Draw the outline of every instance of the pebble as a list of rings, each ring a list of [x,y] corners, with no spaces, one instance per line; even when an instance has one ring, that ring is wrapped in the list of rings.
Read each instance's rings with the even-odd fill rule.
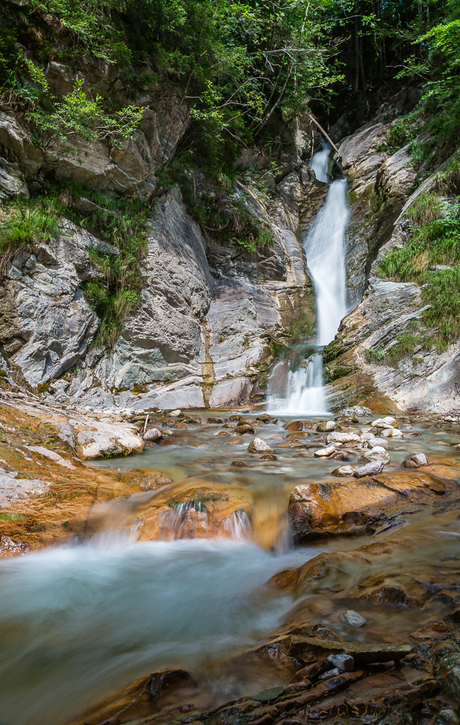
[[[317,457],[327,457],[331,455],[337,451],[337,446],[335,445],[330,445],[325,448],[321,449],[320,449],[314,452],[314,456]]]
[[[326,421],[319,423],[317,427],[317,431],[322,432],[330,432],[334,431],[337,427],[338,424],[334,421],[329,420],[331,421]]]
[[[422,452],[417,452],[406,458],[403,464],[404,468],[413,469],[423,466],[430,465],[427,456]]]
[[[335,443],[345,443],[356,442],[360,441],[360,437],[357,433],[337,432],[333,432],[328,435],[326,440],[328,444]]]
[[[179,409],[177,409],[169,412],[169,416],[174,417],[179,417],[182,415],[182,411]]]
[[[248,423],[241,423],[235,428],[235,432],[240,435],[245,434],[253,434],[256,432],[255,431],[252,425]]]
[[[269,445],[266,441],[256,436],[249,444],[247,450],[252,453],[274,453],[273,449]]]
[[[360,628],[366,624],[366,619],[360,615],[360,614],[353,610],[348,610],[340,615],[339,614],[339,619],[343,622],[349,625],[354,628]]]
[[[398,421],[394,418],[390,416],[384,418],[378,419],[372,422],[372,426],[378,428],[386,428],[397,427],[398,425]]]
[[[343,672],[352,672],[354,669],[354,659],[351,655],[345,654],[330,654],[327,659],[330,663]]]
[[[353,475],[354,477],[359,478],[378,474],[382,472],[384,467],[384,462],[374,461],[369,463],[354,470]]]
[[[374,461],[382,462],[387,465],[391,460],[390,454],[381,446],[376,446],[371,449],[363,452],[358,461],[358,463],[365,464]]]
[[[324,673],[318,677],[318,680],[323,680],[328,679],[332,677],[340,675],[342,671],[338,668],[333,668]]]
[[[146,440],[149,441],[153,441],[158,439],[162,437],[162,433],[156,428],[151,428],[146,431],[143,437],[145,441]]]
[[[246,467],[246,464],[242,461],[232,461],[230,465],[234,467]]]
[[[339,477],[348,477],[353,476],[354,471],[356,468],[356,466],[346,465],[338,468],[332,471],[332,475]]]
[[[382,436],[386,437],[395,438],[402,438],[404,437],[402,432],[396,428],[387,428],[382,431]]]

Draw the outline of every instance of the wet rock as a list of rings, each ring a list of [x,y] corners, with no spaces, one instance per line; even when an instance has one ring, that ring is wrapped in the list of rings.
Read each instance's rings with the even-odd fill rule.
[[[331,432],[327,437],[327,444],[340,443],[347,443],[356,442],[360,441],[360,437],[357,433],[339,432]]]
[[[222,418],[216,417],[209,417],[207,420],[208,423],[215,424],[224,424],[224,420]]]
[[[318,432],[331,432],[335,430],[337,428],[338,424],[334,421],[326,421],[318,424],[317,429]]]
[[[379,461],[374,461],[369,463],[354,470],[353,476],[357,478],[363,478],[363,477],[376,475],[382,472],[384,467],[384,463]]]
[[[264,461],[274,461],[278,460],[277,456],[272,454],[266,454],[262,456],[261,457],[259,460]]]
[[[420,452],[419,453],[415,453],[404,460],[403,465],[404,467],[410,469],[415,469],[423,466],[430,465],[427,457],[424,453]]]
[[[337,451],[337,446],[335,445],[330,445],[325,448],[321,449],[320,449],[314,452],[314,456],[317,457],[328,457],[330,456]]]
[[[375,461],[381,462],[384,464],[388,464],[391,460],[390,454],[381,446],[375,446],[369,450],[364,452],[359,458],[358,463],[364,464],[369,463]]]
[[[239,445],[243,444],[244,441],[242,437],[238,437],[233,439],[232,440],[225,443],[225,445]]]
[[[382,436],[392,438],[403,438],[404,436],[402,432],[396,428],[385,428],[382,432]]]
[[[256,420],[261,422],[265,423],[265,424],[273,421],[274,419],[267,413],[262,413],[262,414],[256,417]]]
[[[339,615],[339,619],[343,622],[354,628],[358,628],[363,627],[366,623],[366,619],[360,615],[360,614],[353,610],[347,610],[346,612]]]
[[[354,470],[358,467],[349,465],[345,465],[333,470],[332,475],[339,477],[349,477],[353,476]]]
[[[388,416],[384,418],[378,419],[372,422],[372,426],[376,428],[380,428],[385,429],[387,428],[398,427],[398,421],[394,417]]]
[[[333,654],[328,656],[329,662],[341,671],[346,672],[352,672],[354,669],[354,660],[353,656],[346,654]]]
[[[180,409],[176,409],[169,412],[169,416],[172,417],[180,417],[183,415],[181,410]]]
[[[437,718],[437,722],[441,725],[458,725],[460,721],[456,713],[451,709],[443,709],[438,713]]]
[[[247,450],[252,453],[273,453],[273,450],[266,441],[256,436],[249,444]]]
[[[235,432],[239,435],[249,434],[253,434],[256,432],[255,431],[252,425],[248,423],[241,423],[243,424],[239,424],[235,429]]]
[[[342,672],[341,668],[335,667],[331,669],[318,676],[318,680],[321,681],[326,680],[330,678],[339,676]]]
[[[302,431],[303,429],[303,422],[301,421],[292,421],[292,422],[285,426],[285,430],[290,431]]]
[[[162,437],[162,433],[159,429],[155,428],[150,428],[152,429],[147,430],[143,436],[144,440],[147,441],[153,441],[157,440]]]
[[[234,467],[247,467],[247,464],[242,461],[232,461],[230,465]]]

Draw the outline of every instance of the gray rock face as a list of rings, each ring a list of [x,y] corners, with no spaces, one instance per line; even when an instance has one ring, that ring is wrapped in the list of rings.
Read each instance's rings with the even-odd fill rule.
[[[4,323],[2,338],[5,352],[12,351],[11,361],[18,367],[29,384],[36,386],[59,376],[82,359],[98,326],[98,319],[79,288],[82,281],[98,276],[99,272],[91,265],[88,250],[99,242],[91,235],[77,228],[67,221],[61,228],[61,236],[49,244],[42,243],[34,247],[34,253],[24,250],[17,255],[9,271],[11,303],[15,313],[10,326]],[[22,339],[17,341],[18,327]]]

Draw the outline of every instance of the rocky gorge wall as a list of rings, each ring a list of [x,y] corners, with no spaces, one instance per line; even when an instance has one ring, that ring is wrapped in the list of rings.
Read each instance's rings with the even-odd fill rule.
[[[102,279],[93,251],[109,256],[120,254],[117,248],[61,217],[58,236],[50,241],[39,240],[12,255],[4,271],[0,302],[0,344],[4,373],[53,400],[74,406],[111,408],[118,406],[136,409],[217,406],[238,402],[261,390],[271,358],[270,342],[287,336],[293,323],[300,318],[314,322],[314,301],[299,237],[314,215],[326,192],[301,158],[301,142],[291,139],[276,177],[269,174],[270,194],[261,194],[257,187],[238,181],[234,194],[240,197],[250,214],[269,228],[273,243],[251,252],[230,241],[226,245],[207,236],[189,214],[178,186],[166,189],[158,184],[157,169],[171,160],[189,122],[189,108],[170,92],[155,88],[141,103],[148,106],[135,139],[117,149],[101,142],[79,142],[75,153],[54,141],[46,150],[38,149],[22,119],[11,111],[0,113],[0,194],[3,201],[45,191],[51,183],[70,182],[108,195],[129,194],[152,200],[146,255],[142,262],[142,289],[140,306],[127,320],[113,350],[93,345],[100,322],[81,288],[85,283]],[[66,67],[52,62],[44,71],[51,89],[59,97],[70,91],[77,76]],[[256,150],[241,157],[239,171],[270,166],[270,158]],[[73,202],[83,212],[95,204],[82,193]],[[78,73],[90,93],[94,88],[87,77]]]

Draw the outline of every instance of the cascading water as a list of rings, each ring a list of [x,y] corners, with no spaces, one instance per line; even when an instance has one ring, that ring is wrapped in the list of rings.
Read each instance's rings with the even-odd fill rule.
[[[349,216],[347,201],[347,179],[334,180],[330,185],[327,198],[304,242],[308,269],[315,289],[317,312],[317,335],[316,344],[317,352],[313,355],[308,364],[288,373],[285,394],[282,399],[271,397],[269,401],[269,408],[283,414],[292,415],[324,414],[328,412],[323,382],[323,348],[333,340],[343,317],[346,313],[346,280],[344,239]],[[310,165],[319,181],[328,182],[327,172],[330,152],[329,146],[314,155]]]

